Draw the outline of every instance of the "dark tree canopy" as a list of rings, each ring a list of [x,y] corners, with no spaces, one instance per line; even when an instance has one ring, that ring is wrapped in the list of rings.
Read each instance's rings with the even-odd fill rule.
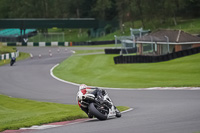
[[[200,0],[0,0],[0,18],[91,18],[95,18],[101,20],[118,20],[121,24],[127,21],[133,22],[137,20],[141,21],[145,28],[145,21],[153,20],[154,19],[162,23],[171,20],[175,26],[177,17],[188,18],[196,18],[200,17]]]

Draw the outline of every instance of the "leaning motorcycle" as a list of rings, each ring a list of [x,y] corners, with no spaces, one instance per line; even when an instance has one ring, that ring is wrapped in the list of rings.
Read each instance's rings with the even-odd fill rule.
[[[88,108],[88,112],[95,117],[100,120],[105,120],[109,118],[116,117],[121,117],[121,113],[120,112],[113,104],[107,93],[103,96],[102,97],[98,96],[98,98],[94,98],[96,97],[92,94],[87,94],[83,95],[80,93],[77,94],[78,99],[81,99],[79,103],[83,106],[87,107]]]
[[[10,62],[10,66],[14,66],[12,65],[16,62],[16,58],[14,57],[12,57]]]

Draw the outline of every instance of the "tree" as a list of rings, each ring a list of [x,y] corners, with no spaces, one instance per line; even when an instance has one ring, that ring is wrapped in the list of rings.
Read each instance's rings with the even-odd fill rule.
[[[10,11],[9,6],[8,0],[0,0],[0,10],[1,14],[0,12],[0,18],[9,18],[9,9]]]
[[[69,14],[68,9],[68,2],[65,0],[56,0],[58,1],[54,2],[54,8],[53,6],[54,14],[55,14],[54,18],[68,18]]]
[[[110,0],[97,0],[97,1],[92,11],[93,11],[97,14],[95,15],[98,16],[98,19],[105,20],[106,20],[106,15],[108,12],[106,11],[110,9],[112,5],[112,1]]]
[[[194,18],[192,17],[199,18],[200,16],[200,1],[198,0],[185,0],[185,5],[183,5],[184,7],[181,11],[185,12],[185,14],[181,14],[181,16],[187,17],[191,17]]]
[[[146,23],[149,23],[156,28],[160,24],[170,21],[175,25],[177,24],[177,17],[181,17],[186,18],[190,17],[193,18],[198,18],[200,15],[200,0],[88,0],[38,0],[40,1],[32,0],[0,0],[0,18],[85,18],[92,17],[101,20],[111,20],[118,19],[120,23],[121,29],[123,23],[127,21],[131,22],[134,27],[134,21],[139,20],[142,22],[142,25],[145,29]]]

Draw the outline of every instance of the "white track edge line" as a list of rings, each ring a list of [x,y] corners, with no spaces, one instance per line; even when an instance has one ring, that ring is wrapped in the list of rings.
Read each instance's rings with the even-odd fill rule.
[[[116,88],[102,87],[98,87],[100,88],[110,90],[118,90],[127,91],[127,90],[131,91],[146,90],[200,90],[200,87],[160,87],[144,88],[137,88],[139,89],[133,88]],[[53,73],[54,68],[58,66],[60,64],[56,64],[56,65],[52,67],[50,71],[50,75],[55,79],[62,82],[73,85],[77,86],[81,85],[79,84],[63,80],[55,76]],[[93,87],[95,86],[91,86],[89,87]]]
[[[31,53],[29,53],[30,57],[33,58],[33,54]]]
[[[130,109],[123,111],[120,113],[125,113],[129,112],[133,110],[133,108],[130,108]]]
[[[73,83],[68,81],[63,80],[55,76],[53,73],[54,68],[58,66],[60,64],[56,64],[56,65],[52,67],[50,71],[50,75],[55,79],[62,82],[69,84],[76,85],[74,86],[79,86],[80,84]]]

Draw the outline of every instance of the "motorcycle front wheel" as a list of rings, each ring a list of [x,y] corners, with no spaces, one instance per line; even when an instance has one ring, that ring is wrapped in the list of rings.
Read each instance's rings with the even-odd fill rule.
[[[104,112],[99,105],[94,103],[90,103],[90,104],[88,108],[91,114],[93,114],[93,117],[94,115],[97,119],[102,120],[106,120],[108,116],[108,113]]]
[[[14,66],[12,65],[16,62],[11,60],[10,62],[10,66]]]

